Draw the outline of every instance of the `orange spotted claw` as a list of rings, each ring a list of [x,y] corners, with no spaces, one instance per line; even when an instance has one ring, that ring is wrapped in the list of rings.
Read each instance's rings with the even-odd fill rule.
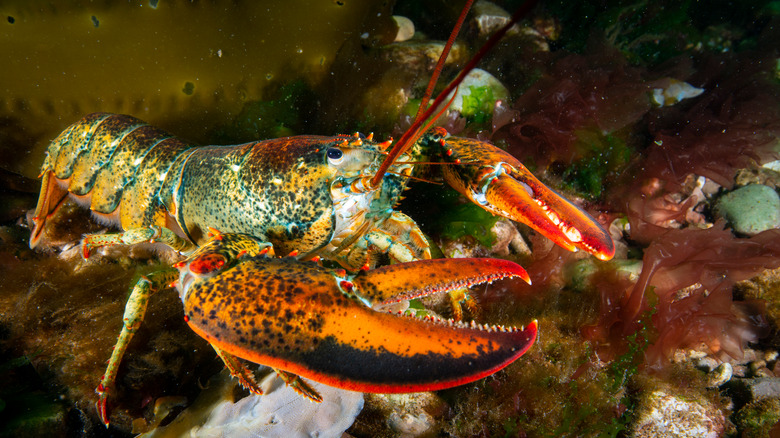
[[[443,129],[437,128],[423,140],[439,145],[441,160],[448,164],[442,166],[445,180],[454,188],[487,211],[528,225],[560,246],[571,251],[581,249],[602,260],[610,260],[614,254],[614,243],[606,230],[593,218],[580,208],[540,182],[515,157],[491,144],[472,139],[448,137]]]
[[[266,365],[333,386],[356,391],[390,393],[436,390],[471,382],[496,372],[520,357],[535,341],[537,328],[535,320],[524,328],[467,324],[431,318],[418,318],[373,310],[370,306],[510,277],[528,278],[524,270],[512,262],[493,259],[440,259],[403,263],[351,275],[342,270],[332,270],[289,257],[279,259],[262,256],[231,258],[223,267],[207,273],[192,272],[187,266],[203,257],[234,254],[242,239],[253,239],[246,235],[224,234],[222,241],[211,241],[187,259],[180,269],[179,289],[190,328],[218,348],[243,359]]]

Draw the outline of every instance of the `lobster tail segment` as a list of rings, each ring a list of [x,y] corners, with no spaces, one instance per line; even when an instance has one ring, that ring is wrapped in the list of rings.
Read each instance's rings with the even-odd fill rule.
[[[193,146],[170,136],[165,132],[131,116],[99,113],[86,116],[63,131],[50,145],[41,171],[42,187],[34,218],[30,244],[32,248],[39,244],[47,219],[53,215],[68,195],[84,206],[88,206],[98,217],[127,229],[151,225],[167,225],[167,213],[164,207],[158,200],[161,187],[167,173],[177,157]],[[121,204],[125,209],[118,210]]]

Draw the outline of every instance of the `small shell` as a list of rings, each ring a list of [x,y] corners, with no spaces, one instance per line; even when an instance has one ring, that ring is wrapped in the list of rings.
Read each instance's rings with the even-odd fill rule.
[[[395,16],[394,14],[393,18],[398,26],[398,32],[396,36],[394,41],[397,42],[407,41],[413,37],[415,33],[415,27],[413,22],[409,19],[405,17],[401,16]]]
[[[654,104],[660,107],[673,105],[685,99],[698,96],[703,93],[705,89],[695,87],[685,82],[674,79],[668,79],[668,82],[665,87],[655,88],[652,91],[652,97],[651,99]]]

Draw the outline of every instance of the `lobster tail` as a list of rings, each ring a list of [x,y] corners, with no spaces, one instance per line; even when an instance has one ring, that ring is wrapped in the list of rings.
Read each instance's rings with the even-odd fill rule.
[[[89,207],[97,216],[114,223],[119,222],[124,229],[155,224],[166,226],[166,214],[158,195],[165,175],[177,156],[183,151],[192,147],[164,132],[130,116],[95,113],[87,116],[69,127],[50,144],[41,172],[43,178],[41,192],[33,221],[33,228],[30,244],[33,248],[39,244],[47,219],[53,215],[65,199],[69,196],[81,204]],[[124,202],[134,206],[120,211],[116,209]]]

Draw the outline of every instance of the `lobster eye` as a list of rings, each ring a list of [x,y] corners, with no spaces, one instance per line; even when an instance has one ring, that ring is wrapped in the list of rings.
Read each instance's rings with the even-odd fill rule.
[[[338,164],[340,163],[342,159],[344,154],[343,154],[342,150],[341,150],[337,148],[329,148],[326,153],[329,161],[332,164]]]

